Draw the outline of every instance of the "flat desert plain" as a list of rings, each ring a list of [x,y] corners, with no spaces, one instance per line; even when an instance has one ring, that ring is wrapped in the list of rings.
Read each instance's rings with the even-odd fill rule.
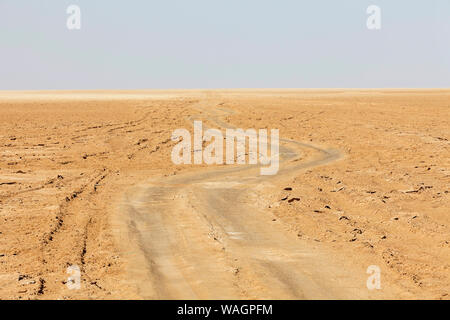
[[[0,299],[405,299],[450,299],[450,90],[250,90],[170,91],[0,92]],[[275,176],[261,176],[256,165],[175,165],[171,159],[172,148],[178,143],[171,139],[174,129],[185,128],[193,132],[193,120],[202,120],[205,128],[280,129],[280,169]]]

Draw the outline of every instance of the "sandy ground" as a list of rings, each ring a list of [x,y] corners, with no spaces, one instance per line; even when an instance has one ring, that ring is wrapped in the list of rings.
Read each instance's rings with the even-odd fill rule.
[[[210,298],[339,299],[408,299],[417,298],[450,299],[450,226],[449,203],[450,165],[450,90],[307,90],[235,90],[227,91],[27,92],[0,92],[0,299],[7,299],[206,299]],[[208,127],[223,129],[227,127],[280,129],[282,162],[277,176],[263,177],[254,166],[173,165],[170,155],[175,142],[170,139],[174,128],[192,129],[192,120],[203,120]],[[381,268],[381,290],[368,290],[366,270],[371,264]],[[81,270],[81,289],[69,290],[67,268],[75,265]]]

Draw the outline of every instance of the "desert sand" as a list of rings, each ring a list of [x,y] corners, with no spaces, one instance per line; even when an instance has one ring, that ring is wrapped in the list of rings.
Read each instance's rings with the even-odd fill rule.
[[[28,92],[0,92],[0,299],[450,299],[450,90],[287,90],[271,90]],[[174,165],[171,160],[173,130],[180,128],[192,129],[192,120],[201,120],[210,128],[274,128],[280,130],[281,160],[279,173],[273,176],[261,176],[256,165]],[[368,266],[378,266],[381,271],[381,289],[369,290],[366,284]],[[81,289],[69,289],[67,269],[77,265],[81,272]]]

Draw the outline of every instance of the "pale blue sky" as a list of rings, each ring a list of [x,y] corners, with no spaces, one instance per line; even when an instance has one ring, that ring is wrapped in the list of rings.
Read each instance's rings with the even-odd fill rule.
[[[273,88],[392,87],[450,87],[450,0],[444,0],[269,0],[70,0],[0,0],[0,90],[23,89],[140,89],[163,88]],[[372,3],[382,8],[382,30],[371,31],[366,28],[366,9]],[[66,8],[71,4],[79,5],[82,13],[82,28],[78,31],[69,31],[66,27]]]

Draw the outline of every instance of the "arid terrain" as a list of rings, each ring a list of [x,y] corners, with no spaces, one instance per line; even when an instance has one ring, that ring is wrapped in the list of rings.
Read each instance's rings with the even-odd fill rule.
[[[450,90],[343,90],[256,90],[172,91],[0,92],[0,299],[393,299],[450,299]],[[280,170],[276,176],[261,176],[255,165],[176,165],[171,162],[172,132],[180,127],[192,130],[192,120],[201,120],[209,128],[280,129]],[[381,271],[381,289],[369,290],[366,284],[368,266],[378,266]],[[81,289],[69,289],[67,267],[78,266],[81,272]]]

